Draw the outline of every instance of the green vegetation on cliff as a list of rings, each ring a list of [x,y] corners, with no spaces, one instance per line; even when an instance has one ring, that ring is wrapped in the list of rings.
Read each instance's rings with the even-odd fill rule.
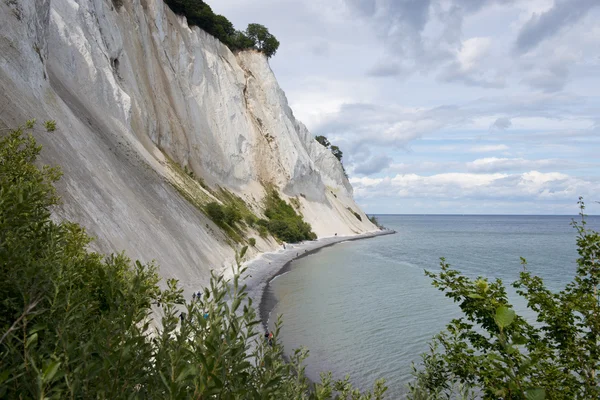
[[[227,46],[233,51],[238,50],[255,49],[263,53],[269,58],[275,54],[280,44],[278,40],[269,32],[267,28],[259,24],[249,24],[247,30],[243,32],[235,29],[232,23],[225,17],[213,12],[210,6],[201,0],[163,0],[176,14],[186,16],[189,26],[197,26],[217,39]]]
[[[297,213],[291,205],[284,201],[274,189],[269,189],[265,201],[265,215],[268,219],[268,221],[263,220],[258,222],[261,225],[266,226],[269,232],[279,239],[289,243],[293,243],[308,240],[313,240],[317,238],[316,234],[312,230],[311,225],[304,221],[301,215]]]

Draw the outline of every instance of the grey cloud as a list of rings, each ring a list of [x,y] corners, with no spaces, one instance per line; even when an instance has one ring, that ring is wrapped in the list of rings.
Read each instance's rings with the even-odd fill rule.
[[[367,71],[367,76],[376,77],[382,77],[382,78],[402,75],[406,71],[397,63],[393,61],[389,63],[381,63],[376,65]]]
[[[525,53],[533,49],[541,42],[557,33],[562,29],[573,24],[586,15],[589,10],[596,6],[600,6],[599,0],[556,0],[554,6],[549,10],[541,14],[535,14],[524,26],[519,33],[515,45],[515,51],[518,53]]]
[[[569,71],[566,65],[557,64],[548,68],[536,69],[527,76],[526,81],[531,87],[547,92],[556,92],[562,90],[566,84],[569,76]]]
[[[369,17],[373,16],[375,13],[377,8],[375,0],[345,0],[348,5],[352,9],[356,11],[364,16]]]
[[[470,86],[498,89],[506,87],[506,82],[504,78],[499,76],[489,78],[475,72],[467,71],[462,71],[457,62],[452,62],[438,75],[438,79],[444,82],[460,82]]]
[[[456,56],[461,47],[463,38],[462,31],[463,21],[466,16],[494,3],[510,4],[513,0],[452,0],[448,2],[440,0],[345,0],[347,5],[372,24],[377,34],[391,52],[390,63],[376,66],[367,72],[367,76],[382,77],[405,75],[415,72],[426,74],[435,73],[441,69],[438,79],[445,82],[457,82],[472,86],[488,88],[502,88],[506,86],[505,78],[501,76],[487,76],[493,68],[489,67],[481,71],[462,71]],[[426,31],[425,27],[429,24],[436,27],[431,31]]]
[[[499,117],[501,118],[497,118],[495,122],[490,126],[490,129],[505,130],[511,127],[512,123],[510,119],[506,117]]]
[[[365,162],[358,165],[353,169],[353,173],[364,175],[371,175],[380,172],[385,169],[389,167],[392,160],[389,156],[386,155],[382,156],[376,156],[371,158]]]
[[[352,152],[363,146],[391,146],[405,149],[410,142],[425,135],[436,131],[450,124],[459,124],[465,121],[465,112],[456,106],[444,106],[422,110],[407,110],[395,107],[378,106],[367,104],[348,104],[341,107],[339,112],[330,114],[327,119],[313,129],[315,133],[327,136],[336,135],[343,137]]]

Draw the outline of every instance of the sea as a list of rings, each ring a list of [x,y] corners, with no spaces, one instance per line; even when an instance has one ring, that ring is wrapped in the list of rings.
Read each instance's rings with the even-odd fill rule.
[[[424,275],[424,270],[439,271],[440,256],[467,276],[500,279],[508,286],[516,280],[522,268],[520,257],[527,259],[526,269],[543,278],[549,289],[558,291],[575,276],[577,253],[576,243],[577,231],[570,225],[575,216],[423,215],[378,215],[379,222],[397,234],[340,243],[293,261],[285,273],[274,278],[268,286],[266,295],[271,296],[274,304],[268,321],[271,327],[279,314],[283,316],[283,327],[279,338],[289,355],[295,348],[306,347],[310,352],[306,364],[308,378],[317,382],[321,372],[331,371],[334,378],[344,378],[347,374],[356,387],[369,390],[376,379],[385,378],[388,386],[387,399],[403,398],[407,392],[406,385],[412,378],[411,363],[419,363],[421,354],[427,351],[432,337],[444,329],[451,319],[460,316],[459,306],[431,285],[431,279]],[[525,301],[510,287],[507,293],[517,313],[534,321],[535,315],[527,309]],[[600,216],[588,216],[587,227],[600,231]]]

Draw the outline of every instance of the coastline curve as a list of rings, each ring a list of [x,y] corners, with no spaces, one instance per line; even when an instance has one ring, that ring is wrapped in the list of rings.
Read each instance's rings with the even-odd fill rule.
[[[326,237],[313,241],[308,241],[297,244],[286,244],[285,247],[274,252],[264,253],[254,259],[243,264],[247,269],[244,282],[247,286],[247,291],[249,296],[253,301],[258,312],[264,329],[268,329],[268,320],[271,312],[275,305],[275,299],[269,297],[267,289],[271,281],[277,277],[289,271],[291,263],[295,260],[315,253],[324,248],[343,242],[372,238],[397,233],[393,230],[384,229],[356,235],[346,236],[334,236]]]

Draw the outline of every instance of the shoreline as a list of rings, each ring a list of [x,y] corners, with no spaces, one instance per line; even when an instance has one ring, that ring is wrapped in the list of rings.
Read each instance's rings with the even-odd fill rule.
[[[314,241],[310,241],[294,244],[286,244],[286,248],[274,252],[264,253],[244,264],[247,269],[243,283],[247,285],[247,291],[249,296],[253,301],[254,306],[262,323],[263,329],[268,329],[268,321],[270,314],[276,303],[275,299],[267,295],[270,282],[277,277],[289,271],[291,263],[295,260],[315,253],[322,249],[336,244],[342,242],[373,238],[396,233],[395,231],[386,229],[348,236],[332,236],[319,239]]]

